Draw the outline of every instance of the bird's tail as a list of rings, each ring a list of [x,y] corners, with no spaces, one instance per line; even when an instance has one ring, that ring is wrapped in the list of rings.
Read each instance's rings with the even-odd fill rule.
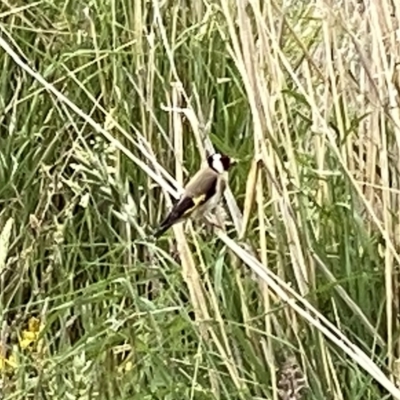
[[[169,216],[160,224],[158,228],[154,234],[154,237],[157,238],[161,236],[173,225],[178,221],[176,220],[170,216]]]
[[[164,234],[172,225],[173,224],[169,224],[167,225],[161,226],[157,229],[153,235],[156,238],[158,238]]]

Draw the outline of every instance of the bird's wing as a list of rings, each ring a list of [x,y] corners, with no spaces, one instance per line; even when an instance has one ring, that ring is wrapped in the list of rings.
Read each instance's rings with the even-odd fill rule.
[[[159,232],[164,232],[175,223],[187,217],[200,206],[206,203],[217,191],[218,175],[210,171],[210,173],[202,171],[204,172],[201,174],[196,174],[188,184],[185,189],[184,193],[178,202],[174,205],[172,209],[165,219],[160,225]]]
[[[209,168],[199,172],[192,178],[185,188],[185,191],[183,197],[191,197],[197,205],[203,204],[215,194],[217,190],[218,179],[219,175]]]

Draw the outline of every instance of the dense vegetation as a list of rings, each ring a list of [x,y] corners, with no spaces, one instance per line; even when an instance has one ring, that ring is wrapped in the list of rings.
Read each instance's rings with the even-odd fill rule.
[[[2,1],[0,7],[0,316],[0,399],[10,399],[255,399],[351,399],[376,400],[400,397],[399,284],[399,168],[400,124],[399,101],[399,34],[400,6],[385,0],[326,2],[234,0],[110,0]],[[180,187],[213,147],[241,160],[232,171],[224,205],[217,215],[225,229],[203,229],[200,223],[177,225],[156,242],[149,235],[179,194]]]

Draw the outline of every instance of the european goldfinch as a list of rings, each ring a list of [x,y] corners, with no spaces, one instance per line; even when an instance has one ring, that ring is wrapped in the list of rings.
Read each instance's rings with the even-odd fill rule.
[[[207,157],[207,165],[196,173],[185,187],[184,192],[178,202],[174,205],[172,209],[164,220],[160,225],[154,236],[159,237],[164,233],[173,225],[177,223],[182,222],[188,218],[198,218],[205,215],[215,209],[219,202],[225,189],[228,176],[228,169],[237,162],[226,155],[220,153],[216,153]]]

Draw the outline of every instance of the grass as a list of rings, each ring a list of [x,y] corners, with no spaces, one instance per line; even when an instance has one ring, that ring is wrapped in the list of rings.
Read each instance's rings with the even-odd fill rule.
[[[0,7],[0,125],[0,399],[281,399],[399,399],[399,218],[398,146],[400,142],[398,25],[400,8],[386,0],[327,2],[187,1],[96,0],[86,3],[70,0],[39,0],[35,2],[3,1]],[[219,216],[225,221],[225,230],[203,231],[198,224],[178,225],[156,242],[148,236],[166,212],[182,186],[213,147],[241,160],[230,176],[230,186]],[[289,396],[288,384],[300,389],[306,381],[307,388]]]

